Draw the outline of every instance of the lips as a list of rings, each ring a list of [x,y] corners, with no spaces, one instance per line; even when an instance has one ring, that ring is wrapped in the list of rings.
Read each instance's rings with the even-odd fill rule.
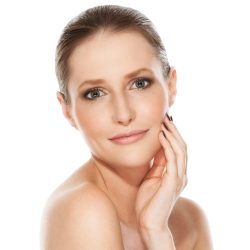
[[[133,130],[135,131],[131,131],[126,133],[118,134],[111,138],[109,139],[111,140],[121,138],[128,137],[139,134],[143,133],[149,130]]]
[[[131,131],[127,133],[125,133],[119,134],[115,136],[110,139],[111,141],[117,144],[129,144],[137,141],[143,138],[145,134],[146,134],[148,130],[134,130],[136,131]]]

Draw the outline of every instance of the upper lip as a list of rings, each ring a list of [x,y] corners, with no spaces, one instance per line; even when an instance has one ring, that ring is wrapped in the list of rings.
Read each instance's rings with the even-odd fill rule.
[[[118,134],[114,136],[111,138],[110,139],[110,140],[124,137],[128,137],[134,135],[148,131],[148,129],[144,130],[135,130],[124,133]]]

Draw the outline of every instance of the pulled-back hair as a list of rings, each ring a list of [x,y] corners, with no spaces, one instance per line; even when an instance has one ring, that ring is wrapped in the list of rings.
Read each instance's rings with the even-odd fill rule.
[[[161,39],[153,24],[145,15],[134,9],[115,5],[104,5],[102,6],[98,6],[88,9],[77,16],[68,23],[61,34],[56,50],[55,67],[56,65],[56,75],[58,80],[60,91],[63,95],[66,103],[70,103],[70,99],[67,87],[70,73],[69,71],[68,60],[74,49],[79,43],[100,31],[105,30],[116,32],[127,30],[133,30],[142,34],[152,46],[155,49],[156,55],[160,60],[162,64],[163,74],[165,78],[170,70],[170,68],[165,49]]]

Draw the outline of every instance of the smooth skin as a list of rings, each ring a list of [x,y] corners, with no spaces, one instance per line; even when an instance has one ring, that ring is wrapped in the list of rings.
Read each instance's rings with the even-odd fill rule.
[[[160,61],[156,57],[154,49],[142,35],[134,31],[114,33],[106,31],[99,33],[78,45],[73,52],[69,60],[70,76],[68,87],[71,100],[71,104],[66,104],[61,94],[57,92],[57,97],[62,107],[63,113],[72,126],[76,128],[83,136],[91,151],[92,157],[53,192],[47,204],[42,221],[41,249],[46,250],[83,250],[107,250],[114,249],[139,250],[146,249],[211,250],[212,245],[206,218],[201,208],[196,204],[188,199],[180,198],[180,194],[187,182],[186,172],[187,164],[187,146],[177,129],[176,125],[165,117],[165,113],[174,102],[176,94],[176,70],[171,68],[168,77],[164,78]],[[126,145],[117,145],[109,139],[116,134],[137,129],[148,129],[147,134],[140,140],[134,143]]]

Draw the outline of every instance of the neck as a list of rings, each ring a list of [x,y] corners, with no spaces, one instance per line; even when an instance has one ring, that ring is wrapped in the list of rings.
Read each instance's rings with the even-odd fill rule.
[[[97,184],[109,197],[112,201],[116,208],[121,222],[127,225],[136,225],[137,221],[135,211],[135,205],[137,193],[141,183],[143,179],[149,170],[151,165],[150,161],[147,165],[139,167],[130,167],[130,168],[119,166],[121,167],[111,167],[104,162],[99,159],[93,156],[90,161],[95,169]]]

